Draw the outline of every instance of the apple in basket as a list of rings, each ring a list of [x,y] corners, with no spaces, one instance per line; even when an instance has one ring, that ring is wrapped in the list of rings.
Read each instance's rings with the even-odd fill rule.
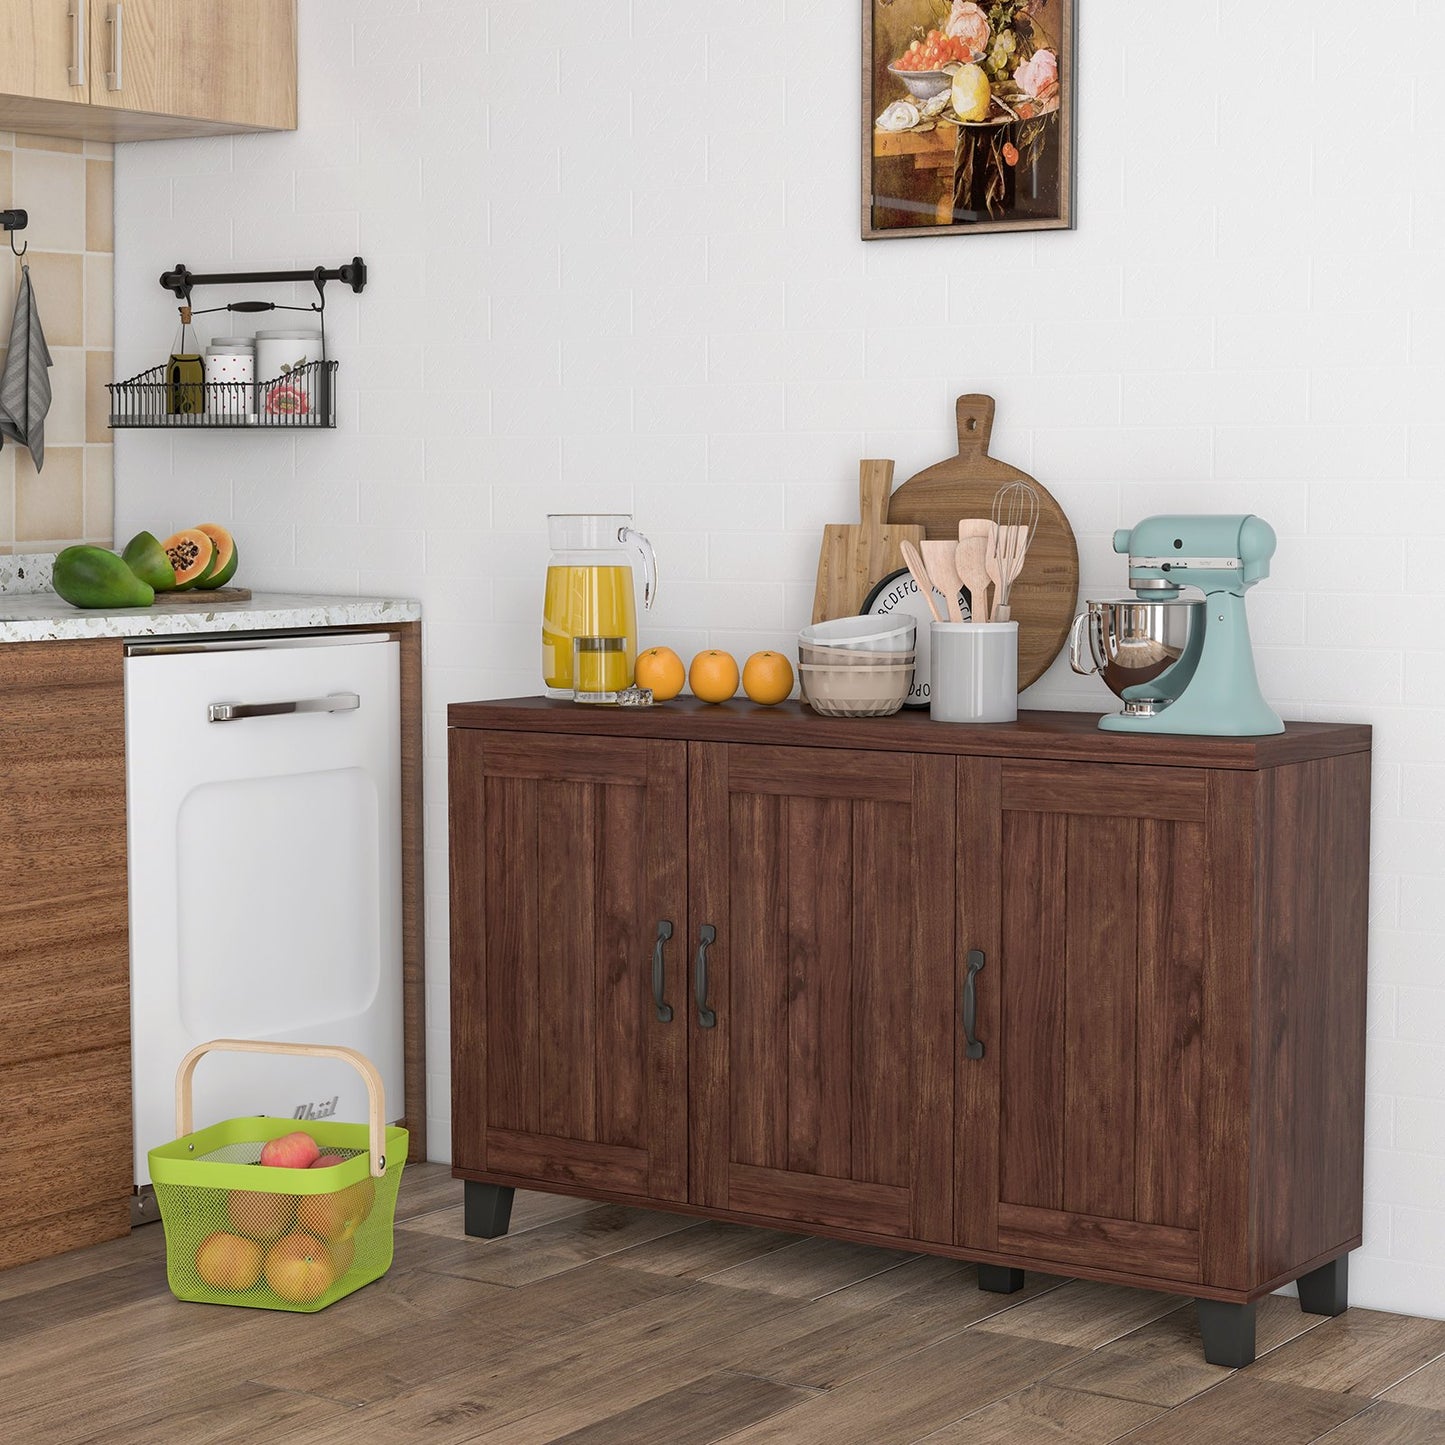
[[[267,1142],[262,1149],[259,1162],[262,1166],[303,1169],[308,1168],[319,1156],[321,1151],[315,1140],[308,1133],[298,1131]]]

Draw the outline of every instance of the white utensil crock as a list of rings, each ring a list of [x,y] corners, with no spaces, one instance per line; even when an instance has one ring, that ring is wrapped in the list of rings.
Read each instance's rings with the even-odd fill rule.
[[[931,695],[931,717],[939,721],[987,723],[1014,722],[1017,717],[1018,679],[1018,623],[937,623],[930,623]]]

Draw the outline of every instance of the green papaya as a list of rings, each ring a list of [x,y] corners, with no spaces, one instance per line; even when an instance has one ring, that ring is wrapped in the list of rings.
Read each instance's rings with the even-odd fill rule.
[[[175,573],[168,556],[158,539],[146,531],[142,531],[129,541],[121,554],[122,559],[141,580],[149,585],[157,592],[174,589],[176,585]]]
[[[52,582],[56,593],[73,605],[84,608],[148,607],[154,602],[155,590],[135,574],[119,555],[101,548],[84,544],[65,548],[55,559]]]
[[[199,590],[211,590],[224,586],[234,576],[238,563],[238,553],[234,539],[228,530],[218,524],[199,523],[194,530],[203,532],[211,538],[216,548],[216,559],[212,570],[196,584]]]

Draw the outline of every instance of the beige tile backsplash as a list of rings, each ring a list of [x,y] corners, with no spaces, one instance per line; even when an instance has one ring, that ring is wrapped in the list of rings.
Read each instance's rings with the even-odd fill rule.
[[[53,364],[50,372],[53,400],[47,424],[44,469],[37,475],[28,451],[8,441],[0,451],[0,553],[50,551],[81,541],[113,546],[113,469],[106,386],[113,378],[113,165],[110,146],[0,132],[0,208],[19,207],[29,212],[29,226],[15,241],[30,248],[26,258]],[[20,264],[12,256],[4,233],[0,233],[0,367],[6,355]]]

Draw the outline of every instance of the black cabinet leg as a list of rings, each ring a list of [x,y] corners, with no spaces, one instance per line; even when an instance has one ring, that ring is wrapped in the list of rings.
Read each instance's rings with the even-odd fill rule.
[[[468,1180],[464,1184],[464,1233],[470,1237],[495,1238],[505,1235],[508,1231],[515,1190],[511,1187],[499,1186]]]
[[[1299,1302],[1303,1312],[1320,1315],[1336,1316],[1348,1309],[1348,1255],[1342,1255],[1328,1263],[1301,1276],[1298,1281]]]
[[[1000,1294],[1011,1294],[1023,1289],[1025,1281],[1025,1270],[989,1264],[977,1264],[977,1286],[983,1291]]]
[[[1239,1369],[1254,1362],[1256,1355],[1256,1307],[1255,1303],[1237,1304],[1198,1298],[1196,1305],[1206,1361],[1211,1364]]]

